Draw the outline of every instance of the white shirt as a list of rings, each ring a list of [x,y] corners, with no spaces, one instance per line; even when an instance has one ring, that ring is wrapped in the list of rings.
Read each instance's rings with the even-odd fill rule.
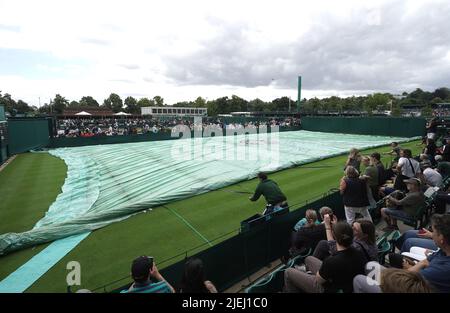
[[[411,164],[410,163],[407,158],[403,157],[401,157],[398,162],[398,166],[401,166],[401,174],[410,178],[414,177],[416,173],[417,174],[421,172],[419,162],[411,158],[410,157]],[[412,165],[414,169],[414,172],[411,167],[411,166]]]
[[[442,177],[440,173],[435,170],[431,168],[426,168],[423,172],[423,174],[428,185],[435,187],[440,187],[442,184]]]

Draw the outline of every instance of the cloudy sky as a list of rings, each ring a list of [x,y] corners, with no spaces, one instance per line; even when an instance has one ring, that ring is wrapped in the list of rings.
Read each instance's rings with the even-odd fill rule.
[[[343,96],[365,94],[380,91],[399,93],[420,88],[430,90],[450,84],[450,2],[446,0],[406,1],[321,0],[309,1],[267,1],[233,0],[197,1],[193,0],[135,1],[86,1],[82,0],[48,1],[0,0],[0,91],[12,94],[14,99],[22,99],[33,105],[46,102],[58,92],[70,100],[78,100],[83,96],[92,95],[100,104],[112,91],[124,98],[130,95],[138,98],[159,95],[169,104],[202,96],[210,99],[235,94],[249,100],[258,97],[267,101],[283,95],[296,99],[297,75],[303,76],[303,96],[308,98],[336,95]]]

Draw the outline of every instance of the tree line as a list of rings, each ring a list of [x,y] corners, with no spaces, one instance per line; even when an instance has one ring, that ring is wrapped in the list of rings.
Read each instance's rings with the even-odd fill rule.
[[[392,111],[392,115],[400,115],[403,108],[410,106],[417,106],[422,108],[422,112],[426,115],[431,112],[431,108],[441,103],[450,102],[450,88],[442,87],[432,92],[424,91],[419,88],[410,93],[404,92],[400,95],[393,95],[389,93],[376,93],[365,96],[355,96],[343,98],[335,96],[319,99],[320,98],[303,99],[301,103],[301,112],[307,114],[314,114],[330,112],[364,112],[371,114],[375,111]],[[139,99],[129,96],[123,100],[118,94],[112,93],[100,104],[92,96],[84,96],[78,101],[70,101],[63,96],[58,94],[47,103],[40,107],[32,106],[21,100],[14,100],[11,95],[0,91],[0,105],[4,105],[6,111],[13,116],[20,114],[62,114],[65,109],[81,109],[91,107],[97,107],[111,110],[116,113],[122,111],[138,115],[141,111],[141,107],[152,106],[162,107],[167,105],[161,96],[156,96],[150,99],[145,97]],[[185,101],[174,103],[174,107],[204,107],[208,109],[208,114],[212,116],[219,114],[227,114],[231,112],[266,111],[297,111],[297,102],[287,97],[280,97],[268,102],[257,98],[249,101],[233,94],[231,97],[223,97],[212,100],[200,97],[192,101]]]

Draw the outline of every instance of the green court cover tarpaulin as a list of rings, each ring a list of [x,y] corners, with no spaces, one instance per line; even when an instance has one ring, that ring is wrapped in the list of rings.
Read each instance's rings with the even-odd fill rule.
[[[9,233],[0,235],[0,255],[26,247],[93,230],[128,217],[137,212],[163,204],[220,188],[235,183],[255,177],[259,171],[274,171],[348,152],[352,147],[365,148],[387,144],[393,141],[403,141],[407,138],[338,134],[302,131],[211,137],[136,143],[92,146],[54,149],[49,152],[65,161],[68,167],[67,177],[62,190],[44,217],[29,231],[21,233]]]

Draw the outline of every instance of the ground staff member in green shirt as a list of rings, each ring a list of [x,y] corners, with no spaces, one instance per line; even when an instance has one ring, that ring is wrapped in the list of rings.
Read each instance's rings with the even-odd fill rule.
[[[267,175],[264,173],[259,173],[258,176],[260,182],[257,187],[253,196],[248,199],[251,201],[257,201],[262,194],[266,200],[267,204],[266,209],[263,214],[268,214],[272,212],[278,208],[284,208],[288,207],[287,199],[280,189],[277,183],[267,178]]]

